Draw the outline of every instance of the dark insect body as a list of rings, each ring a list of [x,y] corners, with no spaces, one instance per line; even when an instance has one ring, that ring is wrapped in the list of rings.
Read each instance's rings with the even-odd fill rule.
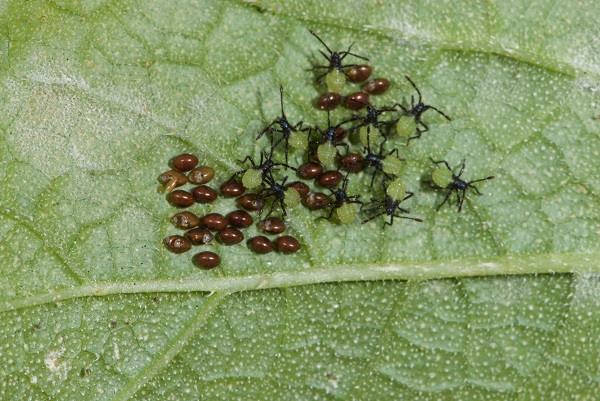
[[[316,219],[324,219],[330,220],[334,211],[341,209],[348,212],[348,216],[342,215],[338,212],[338,216],[343,223],[350,223],[354,218],[354,214],[346,208],[352,204],[364,204],[359,199],[361,195],[347,196],[348,177],[348,173],[343,181],[342,186],[334,190],[328,188],[328,189],[334,197],[334,201],[330,200],[323,208],[330,207],[331,205],[331,210],[327,216],[322,216]]]
[[[313,70],[321,69],[325,69],[328,71],[320,75],[315,79],[318,81],[329,72],[336,70],[347,76],[349,76],[344,72],[344,68],[351,67],[356,67],[356,64],[348,64],[346,65],[342,64],[344,58],[350,55],[359,58],[363,60],[369,61],[369,59],[365,57],[352,53],[351,54],[351,49],[354,44],[350,45],[346,51],[337,52],[333,52],[317,34],[310,29],[309,32],[320,41],[330,54],[328,55],[324,52],[320,50],[318,51],[326,58],[330,65],[324,66],[317,66],[313,67]],[[351,80],[353,78],[347,77]]]
[[[261,132],[260,132],[256,138],[257,140],[261,137],[268,131],[271,133],[271,152],[283,141],[285,144],[285,161],[288,162],[289,144],[291,138],[293,142],[301,142],[300,137],[295,138],[292,136],[303,135],[299,133],[308,131],[308,128],[303,129],[302,126],[303,122],[301,121],[294,125],[290,123],[285,114],[283,106],[283,86],[280,84],[280,94],[281,116],[277,118]],[[281,133],[281,138],[274,142],[273,134],[274,132]],[[273,127],[277,124],[278,128]],[[301,147],[300,145],[294,147]]]
[[[326,165],[332,163],[339,154],[337,150],[337,146],[343,146],[348,150],[349,145],[341,141],[347,136],[347,132],[341,127],[345,122],[335,125],[331,125],[330,114],[328,111],[328,127],[324,130],[317,126],[312,128],[319,133],[320,137],[317,141],[311,142],[313,149],[311,150],[311,154],[315,154],[315,146],[317,156],[322,164]]]
[[[265,203],[269,198],[273,198],[273,202],[272,202],[268,212],[265,217],[270,216],[274,209],[277,202],[279,202],[283,216],[287,215],[285,205],[294,206],[300,202],[300,196],[294,189],[286,185],[287,175],[280,183],[275,180],[272,175],[267,175],[262,184],[263,188],[259,191],[257,195],[265,200]],[[262,216],[263,209],[261,209],[258,214]]]
[[[431,159],[432,162],[436,164],[444,164],[446,168],[439,168],[433,171],[432,177],[435,184],[444,189],[449,189],[442,203],[437,208],[438,211],[443,204],[447,202],[452,192],[456,192],[457,198],[458,212],[460,213],[465,198],[466,192],[471,187],[478,195],[482,195],[478,188],[471,184],[496,178],[491,176],[467,182],[460,178],[464,171],[465,167],[465,159],[463,159],[459,173],[455,175],[452,169],[445,160],[437,161]]]
[[[260,185],[264,179],[266,175],[279,171],[276,167],[281,166],[297,171],[297,169],[285,163],[281,163],[273,161],[273,148],[270,153],[262,150],[260,157],[260,163],[256,164],[253,158],[249,156],[242,160],[237,161],[242,164],[249,160],[252,166],[247,169],[238,171],[231,177],[230,182],[237,175],[243,174],[242,179],[242,185],[246,188],[254,188]]]
[[[420,222],[424,221],[422,219],[406,216],[399,215],[397,211],[408,214],[409,211],[400,207],[400,204],[414,195],[411,191],[406,193],[402,185],[402,193],[407,195],[401,197],[401,199],[396,199],[388,193],[388,189],[384,181],[383,185],[385,194],[386,194],[385,199],[381,199],[371,198],[371,204],[377,205],[364,211],[367,212],[373,212],[381,210],[382,211],[369,218],[362,221],[362,225],[380,216],[384,215],[390,216],[389,222],[384,222],[384,227],[387,225],[393,225],[394,218],[408,219]]]
[[[411,107],[409,110],[397,102],[394,106],[399,106],[404,111],[404,115],[397,120],[397,131],[400,136],[410,136],[408,142],[413,139],[420,138],[423,133],[429,130],[428,126],[422,122],[421,118],[423,113],[430,109],[434,110],[444,117],[446,120],[451,121],[450,117],[440,110],[432,106],[423,103],[421,93],[414,82],[408,76],[404,76],[418,93],[418,101],[416,104],[415,101],[414,96],[411,96]]]
[[[383,149],[385,141],[381,142],[378,153],[373,153],[370,146],[370,141],[369,137],[370,135],[368,132],[367,137],[367,145],[364,149],[365,155],[363,161],[363,169],[374,167],[370,187],[371,188],[373,187],[374,181],[378,171],[382,173],[387,179],[392,179],[391,174],[397,174],[396,168],[391,169],[387,167],[388,158],[394,153],[396,153],[396,159],[399,160],[398,151],[397,147],[393,149],[388,153],[386,155]]]

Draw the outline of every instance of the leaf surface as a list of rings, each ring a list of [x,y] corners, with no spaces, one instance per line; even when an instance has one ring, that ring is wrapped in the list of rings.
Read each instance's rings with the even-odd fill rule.
[[[369,399],[476,400],[593,399],[600,390],[600,245],[600,101],[599,4],[595,2],[406,3],[398,1],[321,2],[149,1],[7,2],[0,6],[0,247],[0,356],[0,399],[174,399]],[[423,117],[430,130],[407,147],[393,138],[407,164],[400,178],[415,195],[405,206],[425,223],[402,220],[382,230],[382,220],[344,225],[314,219],[319,215],[298,208],[290,211],[289,232],[303,242],[298,254],[257,256],[243,246],[213,245],[224,260],[220,269],[200,272],[188,255],[171,255],[160,242],[177,231],[168,220],[174,212],[155,180],[175,154],[192,152],[217,171],[216,186],[240,168],[236,160],[258,153],[264,143],[253,138],[280,113],[278,86],[283,84],[286,113],[291,120],[324,125],[328,117],[313,104],[324,91],[308,69],[324,62],[321,44],[307,32],[313,28],[333,50],[347,49],[370,58],[375,76],[391,79],[392,87],[376,104],[409,103],[414,91],[403,75],[415,80],[426,101],[453,117],[451,124],[431,110]],[[454,199],[435,212],[445,194],[424,183],[435,167],[430,160],[447,160],[455,168],[466,158],[465,180],[495,175],[495,179],[477,184],[484,196],[468,193],[462,213],[457,214]],[[223,198],[195,212],[230,212],[233,202]],[[363,174],[354,188],[368,200],[368,174]],[[334,110],[332,120],[350,117],[348,110]],[[301,153],[291,152],[293,162],[301,161]]]

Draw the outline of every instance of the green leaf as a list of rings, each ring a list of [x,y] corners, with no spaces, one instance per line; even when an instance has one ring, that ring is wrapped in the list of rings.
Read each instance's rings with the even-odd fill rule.
[[[10,1],[0,6],[0,278],[0,399],[194,400],[199,399],[354,399],[485,400],[593,399],[600,391],[600,204],[600,70],[598,2],[406,2],[395,1],[347,2],[125,1]],[[411,76],[427,101],[452,117],[451,124],[431,110],[423,116],[430,130],[406,147],[395,141],[407,165],[399,178],[414,195],[405,205],[424,224],[404,219],[382,230],[380,219],[364,225],[314,221],[316,215],[297,208],[289,211],[289,232],[301,240],[302,250],[295,255],[255,255],[243,246],[213,245],[224,261],[215,271],[201,271],[191,263],[191,254],[171,255],[160,241],[177,231],[168,220],[175,211],[158,191],[158,178],[174,155],[190,151],[216,170],[216,186],[240,168],[235,161],[267,144],[253,138],[280,113],[278,87],[283,84],[286,113],[291,120],[324,125],[327,116],[312,105],[325,88],[314,83],[310,67],[325,62],[318,51],[325,49],[307,30],[312,28],[335,51],[356,42],[351,51],[370,57],[375,76],[391,79],[392,86],[375,104],[409,103],[415,93],[403,76]],[[466,157],[465,180],[495,175],[495,179],[477,184],[484,196],[469,192],[460,215],[453,200],[436,212],[445,192],[432,190],[424,182],[435,168],[429,160],[447,160],[454,168]],[[223,198],[214,205],[195,209],[198,213],[231,211],[233,202]],[[367,198],[368,173],[354,189]],[[351,116],[347,110],[333,111],[332,121]],[[302,153],[292,149],[289,159],[298,163]]]

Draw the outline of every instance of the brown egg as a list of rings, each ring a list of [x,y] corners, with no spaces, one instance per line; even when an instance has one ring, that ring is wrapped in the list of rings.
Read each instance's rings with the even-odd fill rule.
[[[212,203],[218,196],[217,192],[212,188],[205,185],[201,185],[196,187],[192,190],[192,194],[196,202],[203,204]]]
[[[346,97],[344,103],[346,107],[352,110],[359,110],[367,106],[369,99],[369,94],[365,92],[356,92]]]
[[[209,229],[205,228],[195,228],[188,231],[184,234],[187,239],[194,245],[202,245],[206,244],[210,242],[214,239],[214,236]]]
[[[268,217],[258,223],[259,227],[265,232],[272,234],[278,234],[282,233],[286,230],[286,226],[285,222],[281,219],[277,217]]]
[[[341,164],[340,168],[345,171],[352,172],[360,172],[363,167],[363,156],[359,154],[349,154],[341,157]]]
[[[216,254],[212,252],[207,251],[196,254],[193,258],[194,263],[200,268],[208,270],[217,267],[221,262],[221,258]]]
[[[191,183],[196,184],[205,184],[209,182],[213,179],[215,172],[213,168],[205,166],[199,166],[193,170],[188,174],[188,178]]]
[[[297,181],[290,183],[289,186],[297,191],[301,198],[305,196],[309,193],[310,189],[305,183],[298,181]]]
[[[251,250],[256,253],[261,254],[266,254],[275,250],[274,246],[268,238],[264,236],[256,236],[248,240],[248,245]]]
[[[334,170],[329,170],[331,171],[326,171],[318,177],[317,182],[320,186],[331,188],[337,186],[344,179],[343,175],[339,172]]]
[[[324,169],[322,164],[315,162],[308,162],[299,166],[297,172],[298,176],[304,179],[310,180],[316,178],[322,174]]]
[[[279,237],[273,241],[273,244],[278,251],[285,254],[289,254],[297,252],[301,247],[300,243],[293,237],[287,235]]]
[[[185,174],[180,171],[176,170],[169,170],[160,175],[158,179],[161,184],[165,185],[166,190],[170,192],[175,188],[183,185],[187,183],[188,179]]]
[[[184,211],[176,214],[170,219],[177,228],[186,229],[190,229],[196,227],[201,222],[198,216],[188,211]]]
[[[348,76],[352,82],[357,83],[363,82],[367,80],[370,76],[372,72],[372,67],[368,65],[358,65],[351,68],[348,72]]]
[[[189,192],[182,190],[176,190],[171,192],[167,195],[167,199],[169,203],[174,206],[180,208],[185,208],[190,206],[194,204],[194,197]]]
[[[341,102],[342,98],[340,94],[329,92],[319,97],[316,103],[317,108],[321,109],[326,111],[335,109]]]
[[[384,78],[379,78],[366,82],[363,86],[363,90],[368,93],[374,95],[379,95],[385,93],[390,86],[390,81]]]
[[[201,222],[202,226],[207,228],[212,231],[220,231],[224,229],[228,226],[228,222],[226,218],[222,215],[218,213],[211,213],[202,217]]]
[[[220,188],[221,194],[226,197],[237,197],[243,195],[245,191],[245,188],[240,181],[231,180],[222,184]]]
[[[324,208],[328,206],[331,201],[328,195],[318,192],[313,192],[304,198],[302,202],[304,206],[311,210],[316,210]]]
[[[175,169],[181,171],[189,171],[195,168],[198,163],[198,159],[195,155],[189,154],[181,154],[174,157],[171,161],[171,166]]]
[[[168,250],[174,253],[183,253],[191,249],[191,244],[189,240],[181,236],[177,235],[173,235],[165,238],[164,242]]]
[[[244,237],[243,233],[238,229],[234,227],[228,227],[218,232],[217,237],[218,240],[225,245],[233,245],[243,241]]]
[[[255,194],[249,194],[238,197],[236,201],[239,206],[247,210],[252,211],[257,211],[262,209],[265,205],[265,200]]]
[[[254,220],[250,214],[243,210],[236,210],[227,214],[226,217],[230,225],[240,228],[246,228],[252,225]]]

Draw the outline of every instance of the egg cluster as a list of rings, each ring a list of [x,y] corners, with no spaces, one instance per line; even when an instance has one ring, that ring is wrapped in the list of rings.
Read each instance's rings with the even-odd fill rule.
[[[236,172],[220,186],[220,195],[230,198],[237,197],[236,204],[246,210],[235,210],[225,216],[214,212],[200,217],[186,210],[173,216],[172,221],[177,228],[187,230],[184,235],[173,235],[165,239],[165,244],[170,251],[177,253],[186,252],[194,245],[205,245],[215,238],[224,245],[235,245],[245,240],[241,230],[254,224],[254,218],[247,212],[258,212],[260,230],[269,235],[284,233],[286,228],[285,221],[289,209],[302,205],[310,210],[328,209],[319,219],[334,220],[343,224],[355,223],[358,210],[364,214],[363,224],[382,216],[390,219],[383,224],[391,226],[396,218],[422,222],[420,218],[409,216],[402,203],[415,195],[409,192],[399,178],[406,161],[400,157],[398,148],[390,145],[395,136],[406,146],[430,129],[423,120],[424,113],[431,109],[450,122],[450,117],[436,107],[423,103],[421,92],[411,78],[404,76],[418,96],[412,95],[410,105],[395,104],[381,107],[372,104],[370,97],[385,93],[392,83],[386,78],[369,79],[374,68],[366,64],[343,64],[347,56],[369,61],[366,57],[351,53],[351,46],[345,51],[333,52],[315,32],[309,31],[327,50],[319,52],[328,60],[328,65],[314,67],[317,82],[325,81],[328,91],[317,99],[316,108],[327,111],[327,126],[291,123],[284,111],[284,88],[280,85],[281,114],[256,135],[256,141],[267,141],[267,146],[261,151],[258,163],[251,155],[238,162],[247,167]],[[168,192],[167,199],[176,208],[187,208],[196,203],[204,204],[212,202],[218,197],[217,191],[206,184],[213,179],[216,171],[206,166],[198,166],[198,157],[182,153],[171,160],[172,169],[162,174],[159,179]],[[438,209],[456,192],[459,213],[469,187],[481,195],[473,183],[494,178],[493,176],[467,182],[461,178],[465,165],[464,159],[459,173],[455,175],[448,162],[431,160],[436,166],[432,173],[432,183],[448,192]],[[293,237],[285,235],[272,240],[264,236],[256,236],[247,241],[248,248],[259,255],[277,250],[282,253],[295,253],[302,245]],[[194,256],[194,262],[201,268],[213,268],[220,264],[221,259],[216,253],[205,251]],[[369,177],[369,202],[361,200],[361,195],[349,193],[349,183]],[[342,121],[332,122],[330,112],[342,103],[355,114]],[[348,82],[362,85],[362,90],[345,95],[341,94]],[[289,152],[306,161],[298,166],[290,164]],[[196,185],[190,192],[176,188],[188,183]],[[302,180],[288,182],[290,170]],[[317,187],[325,188],[330,194],[312,190]],[[282,218],[270,216],[278,210]]]

